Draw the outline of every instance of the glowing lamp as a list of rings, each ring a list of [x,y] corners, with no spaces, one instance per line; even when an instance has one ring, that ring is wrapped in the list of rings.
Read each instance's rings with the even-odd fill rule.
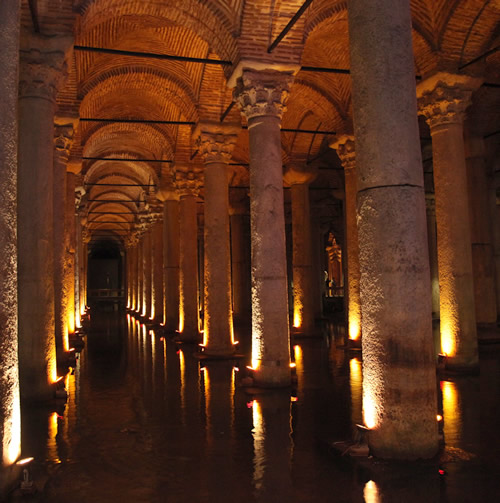
[[[24,458],[18,461],[17,462],[16,464],[21,466],[26,465],[33,461],[34,459],[34,457],[26,457],[28,458]]]

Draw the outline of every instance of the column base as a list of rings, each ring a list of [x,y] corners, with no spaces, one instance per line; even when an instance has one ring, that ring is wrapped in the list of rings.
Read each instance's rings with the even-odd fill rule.
[[[250,369],[251,371],[250,377],[252,380],[252,386],[260,388],[269,388],[290,387],[292,383],[292,374],[290,366],[288,363],[277,361],[270,361],[266,362],[261,362],[257,369]]]

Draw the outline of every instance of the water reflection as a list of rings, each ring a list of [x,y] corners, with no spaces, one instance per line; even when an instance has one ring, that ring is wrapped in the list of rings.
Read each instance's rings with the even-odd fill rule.
[[[253,400],[253,428],[252,432],[254,443],[254,460],[253,483],[255,500],[264,502],[277,501],[290,501],[292,497],[291,459],[293,448],[291,421],[291,405],[289,392],[277,391],[272,393],[260,395]]]
[[[317,339],[301,339],[293,347],[297,383],[295,389],[266,392],[245,388],[241,382],[245,371],[237,372],[234,361],[201,361],[195,356],[197,346],[178,343],[130,316],[120,318],[119,313],[94,313],[87,346],[65,379],[69,395],[67,403],[54,408],[23,409],[23,455],[34,457],[46,466],[50,479],[41,501],[64,503],[107,503],[111,501],[142,503],[224,501],[229,498],[247,503],[289,501],[296,503],[343,501],[374,503],[401,502],[434,502],[490,500],[495,491],[493,475],[500,465],[493,451],[499,446],[498,433],[493,425],[498,422],[500,355],[490,357],[481,377],[454,378],[440,382],[445,437],[450,456],[466,452],[477,457],[465,460],[458,457],[420,464],[369,462],[360,464],[333,457],[327,449],[330,441],[350,438],[353,424],[361,422],[362,363],[342,347],[344,332],[334,330]],[[487,405],[488,416],[480,417],[481,407]],[[481,429],[489,434],[483,438],[478,435]],[[479,462],[480,454],[490,465]]]

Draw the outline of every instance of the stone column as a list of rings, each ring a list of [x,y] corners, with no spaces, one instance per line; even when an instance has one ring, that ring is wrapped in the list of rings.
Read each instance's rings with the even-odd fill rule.
[[[66,318],[68,335],[74,335],[76,327],[75,306],[75,260],[76,238],[75,215],[75,201],[74,197],[76,184],[76,174],[67,170],[66,177],[66,209],[65,207],[66,255],[64,274],[65,290],[67,293],[67,311]]]
[[[149,319],[151,317],[152,301],[152,245],[151,247],[152,239],[152,229],[150,224],[144,235],[142,243],[143,259],[144,269],[143,273],[144,281],[144,285],[143,289],[144,293],[143,309],[142,314],[145,318]]]
[[[196,200],[199,190],[200,183],[193,170],[185,171],[178,170],[176,174],[176,182],[180,198],[179,211],[180,232],[179,241],[180,256],[179,261],[180,266],[179,273],[179,339],[183,342],[199,342],[198,313],[198,286],[197,239],[197,204]]]
[[[67,233],[68,229],[67,206],[67,166],[74,135],[75,125],[78,119],[67,117],[56,117],[54,131],[53,202],[54,256],[54,297],[55,331],[56,351],[58,360],[62,361],[65,352],[69,351],[69,299],[71,294],[69,285],[66,276],[68,265],[67,249],[68,242]],[[72,188],[71,204],[74,205],[74,187]]]
[[[313,334],[315,321],[314,312],[314,293],[312,258],[312,244],[309,189],[309,184],[317,174],[305,168],[305,162],[295,165],[287,166],[284,179],[291,187],[292,229],[292,267],[293,289],[293,324],[294,332],[309,335]]]
[[[152,279],[153,283],[153,310],[152,317],[156,323],[163,323],[164,317],[164,296],[163,273],[163,218],[163,211],[160,213],[155,210],[155,218],[152,230],[152,243],[153,249],[152,253],[153,269]]]
[[[140,317],[144,314],[145,298],[145,294],[144,290],[145,286],[144,275],[144,231],[145,230],[141,229],[141,234],[139,238],[138,247],[137,272],[138,283],[137,288],[137,306],[136,311]]]
[[[437,255],[437,245],[436,222],[435,199],[433,194],[426,194],[426,209],[427,221],[428,243],[428,248],[430,268],[432,307],[432,315],[433,319],[439,319],[439,273]]]
[[[0,87],[2,94],[0,102],[0,251],[2,259],[0,263],[0,355],[0,451],[1,458],[0,473],[0,494],[4,494],[4,490],[11,481],[6,468],[16,461],[20,453],[21,439],[18,363],[18,304],[17,291],[18,283],[17,274],[16,199],[17,177],[18,111],[17,96],[18,90],[20,3],[16,0],[8,0],[0,3],[0,69]]]
[[[358,185],[356,167],[356,157],[354,136],[350,135],[340,135],[330,147],[336,149],[344,169],[345,183],[345,225],[346,247],[347,295],[348,333],[350,341],[359,341],[361,334],[361,310],[360,287],[360,266],[358,233],[357,216],[357,189]]]
[[[205,163],[204,184],[204,333],[203,349],[204,354],[214,357],[225,357],[233,355],[235,351],[233,332],[231,296],[231,272],[229,218],[228,166],[240,127],[215,123],[200,123],[194,133],[198,145],[198,149]]]
[[[55,101],[58,87],[63,83],[66,67],[65,57],[72,44],[71,37],[46,37],[26,34],[21,41],[21,66],[19,90],[19,154],[18,187],[19,330],[21,392],[24,399],[41,400],[51,398],[53,394],[52,384],[57,380],[54,328],[54,259],[53,255],[54,241],[53,216],[53,153]]]
[[[293,79],[292,73],[273,70],[256,71],[245,68],[238,77],[235,95],[239,105],[248,122],[250,159],[251,228],[252,292],[252,365],[255,383],[264,386],[286,386],[290,384],[290,343],[288,319],[288,312],[285,232],[280,125],[286,99]]]
[[[440,295],[440,327],[442,352],[447,355],[446,365],[457,370],[469,370],[478,368],[478,357],[470,230],[465,157],[463,134],[463,121],[466,109],[469,105],[472,92],[479,84],[479,80],[463,75],[456,75],[440,72],[418,84],[419,110],[425,116],[430,127],[432,141],[437,230]]]
[[[360,267],[360,292],[362,308],[363,394],[363,417],[368,430],[368,442],[373,455],[383,458],[410,459],[434,457],[438,449],[437,406],[435,364],[432,336],[430,281],[427,239],[423,174],[419,138],[411,30],[410,4],[397,0],[350,0],[348,12],[351,68],[358,190],[357,208]]]
[[[165,313],[164,317],[165,329],[169,332],[174,332],[179,329],[179,280],[180,249],[179,212],[179,202],[178,195],[171,191],[169,198],[165,198],[163,212],[164,254],[164,281]]]
[[[500,319],[500,199],[496,195],[496,190],[494,190],[494,194],[492,196],[491,209],[493,222],[493,240],[494,250],[495,272],[496,272],[495,279],[496,288],[497,296],[496,295],[497,303],[497,310]]]
[[[495,324],[497,319],[495,272],[492,229],[490,217],[489,196],[489,183],[486,169],[485,154],[485,147],[483,138],[468,133],[465,137],[465,147],[467,182],[469,201],[470,226],[472,249],[473,284],[474,290],[476,322],[480,324]]]
[[[230,200],[230,223],[231,245],[231,258],[233,310],[234,322],[244,324],[250,321],[251,309],[250,252],[250,242],[248,234],[249,230],[249,225],[247,204],[243,200],[239,200],[235,203]],[[246,193],[244,198],[247,199]]]

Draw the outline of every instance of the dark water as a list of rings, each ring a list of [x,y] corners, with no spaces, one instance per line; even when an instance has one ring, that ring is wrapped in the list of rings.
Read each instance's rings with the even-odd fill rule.
[[[326,325],[323,337],[297,340],[293,349],[296,363],[297,381],[296,389],[250,394],[240,384],[246,361],[202,362],[193,357],[195,346],[177,344],[121,313],[93,313],[86,345],[72,374],[65,377],[69,394],[67,404],[23,411],[23,455],[36,456],[30,470],[41,492],[24,500],[56,503],[233,502],[471,502],[500,500],[500,346],[492,343],[481,350],[481,376],[456,378],[440,382],[446,447],[440,460],[411,464],[374,461],[355,462],[330,452],[329,441],[350,438],[353,424],[361,421],[361,364],[357,356],[340,349],[344,333],[333,324]],[[249,346],[249,332],[238,333],[243,351]],[[23,500],[19,494],[12,495],[12,501]]]

